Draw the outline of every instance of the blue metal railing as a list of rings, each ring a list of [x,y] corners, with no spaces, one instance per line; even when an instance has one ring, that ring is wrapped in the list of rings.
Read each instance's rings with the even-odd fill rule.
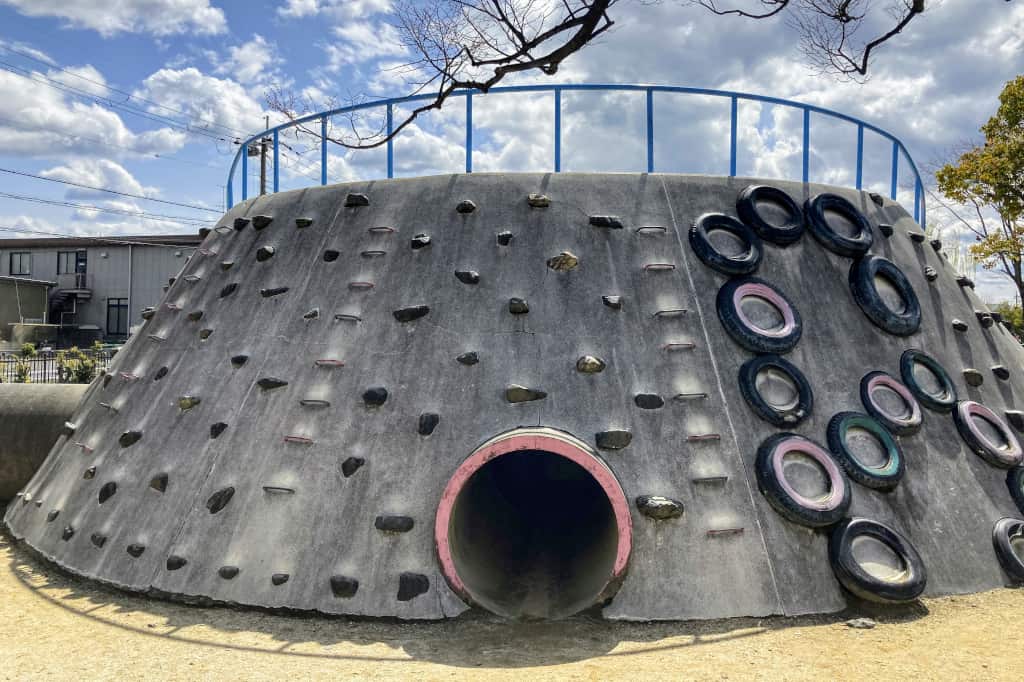
[[[913,174],[914,188],[913,216],[920,225],[925,225],[926,213],[922,180],[918,168],[903,143],[889,132],[851,116],[821,107],[774,97],[730,91],[690,87],[628,84],[543,84],[491,88],[490,93],[552,93],[554,102],[553,171],[562,172],[562,93],[582,91],[595,92],[640,92],[646,95],[646,172],[655,172],[655,141],[654,108],[656,93],[686,94],[724,98],[730,100],[729,176],[737,175],[738,139],[738,108],[740,100],[789,107],[802,111],[802,182],[810,182],[811,113],[856,125],[857,130],[855,188],[863,189],[864,161],[864,132],[869,130],[892,143],[890,197],[897,200],[900,154],[904,156]],[[325,186],[328,181],[328,122],[331,117],[384,107],[385,129],[389,136],[393,130],[394,105],[434,99],[431,93],[372,101],[312,114],[274,127],[253,136],[242,143],[231,164],[227,182],[227,205],[234,206],[234,177],[240,160],[242,177],[241,200],[248,199],[248,164],[246,151],[250,145],[269,135],[273,143],[273,192],[280,190],[279,157],[279,132],[301,125],[320,123],[320,183]],[[451,96],[465,98],[465,171],[470,174],[473,170],[473,98],[484,94],[475,90],[459,90]],[[393,138],[386,142],[386,178],[394,178],[394,151]]]

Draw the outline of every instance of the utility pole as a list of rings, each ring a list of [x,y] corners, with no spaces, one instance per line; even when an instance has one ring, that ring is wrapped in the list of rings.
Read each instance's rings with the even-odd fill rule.
[[[268,138],[265,136],[260,139],[260,194],[261,196],[266,194],[266,167]],[[269,128],[269,116],[265,116],[265,130]]]

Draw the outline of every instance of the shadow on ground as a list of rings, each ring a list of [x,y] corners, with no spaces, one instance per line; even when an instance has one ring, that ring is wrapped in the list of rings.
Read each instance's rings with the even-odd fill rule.
[[[789,627],[833,624],[855,616],[867,616],[889,623],[913,621],[929,613],[922,603],[896,609],[863,603],[841,614],[792,618],[741,618],[700,622],[638,623],[613,622],[585,615],[558,622],[509,622],[475,610],[454,620],[439,622],[407,622],[345,618],[222,607],[191,606],[115,590],[66,573],[34,555],[0,531],[0,556],[5,570],[38,599],[92,621],[148,637],[164,638],[192,645],[294,657],[398,663],[409,659],[459,667],[512,668],[553,665],[609,656],[627,656],[658,651],[681,650],[729,640],[751,638]]]

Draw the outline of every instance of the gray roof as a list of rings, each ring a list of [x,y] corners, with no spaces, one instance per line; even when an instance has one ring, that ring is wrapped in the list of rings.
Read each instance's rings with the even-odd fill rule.
[[[113,247],[121,245],[162,245],[187,247],[197,247],[202,242],[202,238],[197,234],[170,234],[164,235],[87,237],[35,238],[24,238],[0,239],[0,249],[33,248],[59,248],[108,246]]]

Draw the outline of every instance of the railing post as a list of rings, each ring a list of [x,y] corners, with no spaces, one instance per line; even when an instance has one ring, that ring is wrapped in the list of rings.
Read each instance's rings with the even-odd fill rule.
[[[920,222],[920,206],[922,198],[922,184],[919,177],[915,183],[914,215],[914,219],[923,229],[924,225]]]
[[[646,114],[647,172],[651,174],[654,170],[654,129],[653,106],[653,90],[649,87],[646,91]]]
[[[326,185],[328,172],[327,163],[327,117],[325,116],[321,118],[321,185]]]
[[[389,102],[386,109],[386,131],[388,138],[386,145],[387,167],[387,178],[391,180],[394,176],[393,157],[393,140],[391,136],[393,132],[393,105]]]
[[[275,129],[273,133],[273,192],[276,193],[279,191],[279,131]]]
[[[467,91],[466,96],[466,173],[472,173],[473,142],[472,131],[473,126],[472,115],[472,91]]]
[[[804,107],[803,112],[803,147],[802,170],[802,179],[803,183],[809,183],[809,159],[810,127],[810,110]]]
[[[561,172],[561,89],[556,87],[554,93],[554,172],[558,173]]]
[[[891,198],[895,201],[897,196],[899,149],[899,144],[895,141],[893,142],[892,159],[891,184]]]
[[[857,146],[856,169],[856,189],[861,190],[863,186],[863,162],[864,140],[864,128],[863,124],[858,124]]]
[[[226,207],[229,211],[233,206],[233,175],[228,178],[228,182],[226,188]]]
[[[248,173],[248,142],[245,142],[242,152],[242,167],[241,171],[242,175],[241,194],[242,201],[246,201],[247,197]]]
[[[735,177],[737,173],[737,155],[738,133],[738,98],[734,96],[731,98],[730,131],[730,169],[729,173],[730,177]]]

